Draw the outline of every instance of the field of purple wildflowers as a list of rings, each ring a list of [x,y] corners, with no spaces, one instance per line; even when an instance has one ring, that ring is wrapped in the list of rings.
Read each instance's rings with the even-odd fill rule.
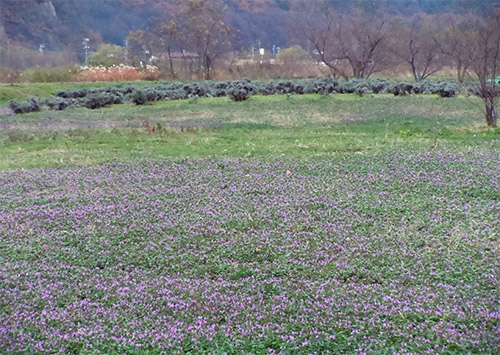
[[[496,353],[500,342],[500,152],[487,148],[425,151],[397,150],[366,154],[343,154],[306,160],[298,158],[240,159],[177,158],[131,163],[112,163],[91,167],[0,171],[0,352],[75,353],[371,353]]]

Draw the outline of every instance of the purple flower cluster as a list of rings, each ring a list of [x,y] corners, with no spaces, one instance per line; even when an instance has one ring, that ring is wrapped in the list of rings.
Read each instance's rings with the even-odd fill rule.
[[[368,155],[347,155],[307,162],[295,159],[247,160],[170,160],[132,164],[112,163],[100,167],[20,170],[0,173],[0,351],[67,352],[81,353],[102,351],[185,352],[372,352],[383,351],[431,353],[446,351],[492,352],[500,343],[500,156],[492,152],[471,150],[465,153],[441,152],[396,152]]]

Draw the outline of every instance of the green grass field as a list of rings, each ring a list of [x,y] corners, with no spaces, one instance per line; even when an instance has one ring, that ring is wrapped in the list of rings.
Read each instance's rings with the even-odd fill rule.
[[[266,157],[293,156],[311,158],[345,152],[363,153],[401,147],[411,147],[417,149],[431,149],[443,145],[463,147],[500,138],[499,130],[487,130],[482,118],[481,105],[478,99],[461,97],[446,99],[432,96],[396,97],[385,95],[362,97],[347,94],[328,97],[316,95],[290,96],[254,96],[248,101],[237,103],[225,98],[202,98],[194,102],[188,100],[160,102],[144,106],[128,104],[118,105],[96,110],[78,109],[58,112],[49,111],[20,115],[0,115],[0,154],[4,157],[0,162],[0,169],[7,169],[77,165],[86,166],[115,161],[128,161],[147,158],[176,157]]]
[[[215,354],[404,353],[496,353],[500,339],[500,130],[486,128],[479,98],[460,96],[446,99],[432,96],[342,95],[254,96],[242,103],[220,98],[159,102],[142,106],[126,104],[92,110],[80,109],[0,116],[0,352],[94,354],[211,353]]]

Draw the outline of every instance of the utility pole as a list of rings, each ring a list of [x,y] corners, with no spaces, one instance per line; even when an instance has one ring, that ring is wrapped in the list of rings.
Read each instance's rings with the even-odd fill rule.
[[[128,40],[126,40],[124,41],[125,49],[125,58],[128,65],[128,44],[129,44]]]
[[[87,62],[88,56],[88,49],[90,49],[89,44],[90,41],[89,38],[84,38],[82,43],[85,53],[85,62]]]

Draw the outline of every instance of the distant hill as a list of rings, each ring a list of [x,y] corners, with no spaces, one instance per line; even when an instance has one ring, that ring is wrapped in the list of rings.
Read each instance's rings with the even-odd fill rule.
[[[42,42],[47,50],[57,50],[67,47],[79,47],[83,37],[92,37],[98,41],[113,43],[122,45],[130,30],[146,27],[151,18],[167,13],[171,4],[178,1],[150,0],[0,0],[0,44],[8,41],[37,49]],[[264,42],[275,42],[279,45],[283,45],[287,40],[285,30],[279,26],[278,21],[285,17],[288,9],[287,0],[224,0],[228,6],[230,19],[239,31],[237,39],[240,43],[247,43],[259,39]]]
[[[0,45],[12,44],[37,49],[41,43],[49,50],[59,50],[65,48],[80,49],[83,37],[91,38],[93,45],[105,42],[122,45],[130,30],[146,27],[151,18],[168,14],[179,1],[175,0],[0,0]],[[259,41],[268,47],[272,45],[283,46],[289,44],[291,39],[285,25],[290,13],[290,7],[293,0],[223,0],[228,7],[229,20],[237,30],[236,45],[248,47]],[[485,15],[500,1],[496,0],[473,1],[467,0],[400,0],[396,1],[372,0],[360,0],[342,1],[330,0],[342,11],[356,6],[368,10],[386,5],[388,11],[406,14],[419,11],[431,13],[472,10]]]

